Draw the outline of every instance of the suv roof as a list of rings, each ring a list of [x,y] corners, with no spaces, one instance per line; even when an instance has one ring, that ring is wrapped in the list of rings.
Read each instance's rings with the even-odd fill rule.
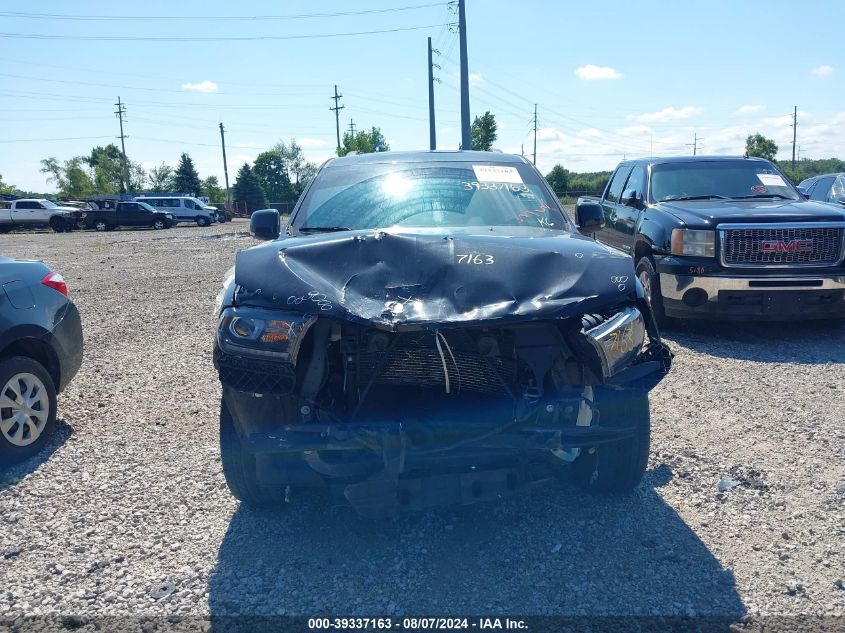
[[[404,163],[438,162],[443,161],[466,162],[489,162],[519,164],[517,163],[531,164],[526,158],[520,155],[502,153],[498,152],[447,150],[435,150],[431,151],[393,151],[350,155],[342,157],[329,159],[325,166],[330,167],[341,166],[353,164]]]

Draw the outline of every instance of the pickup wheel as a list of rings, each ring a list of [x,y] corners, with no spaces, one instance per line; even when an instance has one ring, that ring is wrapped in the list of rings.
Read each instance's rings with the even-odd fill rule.
[[[110,228],[108,223],[104,220],[98,220],[93,224],[93,228],[98,232],[105,232]]]
[[[648,301],[657,324],[659,328],[667,327],[670,323],[670,319],[666,316],[663,304],[659,276],[656,272],[654,265],[651,259],[647,256],[641,258],[637,263],[635,272],[644,289],[646,297]]]
[[[157,230],[161,230],[169,227],[169,226],[166,220],[161,219],[157,219],[152,222],[152,227]]]
[[[627,391],[596,390],[595,407],[598,412],[598,424],[602,427],[616,428],[623,427],[635,427],[634,435],[625,439],[598,445],[591,453],[585,448],[573,464],[576,482],[594,491],[610,494],[626,493],[634,489],[641,481],[647,466],[650,444],[650,422],[647,392]]]
[[[204,227],[209,226],[210,222],[208,218],[204,216],[201,216],[196,218],[196,222],[199,227]]]
[[[50,219],[49,224],[50,227],[54,232],[59,233],[65,232],[68,228],[66,221],[60,217],[55,216]]]
[[[0,361],[0,466],[19,462],[32,456],[40,451],[54,430],[56,417],[56,392],[54,384],[47,370],[39,363],[27,357],[12,357]]]
[[[220,419],[220,447],[222,467],[226,482],[232,495],[248,506],[259,508],[280,508],[282,504],[282,495],[277,491],[263,487],[258,483],[255,459],[254,455],[247,451],[241,438],[234,420],[224,400],[221,400]]]

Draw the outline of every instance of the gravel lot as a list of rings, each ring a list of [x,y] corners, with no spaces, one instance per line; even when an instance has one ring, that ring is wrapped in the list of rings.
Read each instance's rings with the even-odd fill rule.
[[[86,356],[80,373],[59,401],[59,434],[44,454],[0,478],[0,619],[35,614],[81,615],[408,614],[727,615],[749,627],[772,615],[845,613],[845,330],[800,325],[686,326],[666,333],[677,359],[671,375],[652,393],[653,446],[648,478],[635,496],[622,500],[597,499],[574,488],[546,488],[498,503],[401,516],[386,522],[363,521],[347,508],[327,507],[327,498],[295,495],[280,514],[257,514],[240,508],[224,486],[217,441],[219,386],[211,361],[214,298],[236,251],[252,244],[244,220],[224,225],[106,233],[0,235],[0,254],[42,259],[64,275],[85,322]],[[720,482],[737,486],[720,493]]]

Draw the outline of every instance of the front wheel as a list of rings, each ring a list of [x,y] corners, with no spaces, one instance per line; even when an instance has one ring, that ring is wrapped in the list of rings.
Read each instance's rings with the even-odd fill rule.
[[[108,231],[109,227],[108,223],[102,220],[99,220],[95,222],[94,227],[97,232],[103,232]]]
[[[223,473],[227,484],[232,495],[248,506],[259,508],[281,507],[282,498],[279,493],[261,486],[258,481],[254,455],[246,449],[235,422],[224,400],[222,399],[220,413],[220,448]]]
[[[59,233],[65,232],[68,229],[67,224],[63,218],[57,217],[51,218],[49,223],[50,227],[54,232]]]
[[[200,227],[204,227],[209,226],[210,222],[208,218],[204,216],[199,216],[196,220],[197,225]]]
[[[628,390],[596,390],[595,403],[600,426],[609,428],[634,427],[634,434],[625,439],[598,445],[591,452],[584,448],[573,464],[576,481],[587,488],[604,493],[624,493],[633,490],[641,481],[647,466],[650,444],[650,418],[647,392]]]
[[[665,313],[659,277],[652,261],[649,257],[643,257],[637,262],[636,269],[636,274],[643,287],[648,302],[651,308],[655,321],[660,329],[670,325],[670,320]]]
[[[27,357],[18,356],[0,360],[0,465],[6,465],[23,461],[39,452],[54,430],[56,417],[56,389],[48,372],[41,364]]]
[[[161,230],[167,228],[168,228],[168,224],[165,220],[159,219],[155,219],[152,225],[155,230]]]

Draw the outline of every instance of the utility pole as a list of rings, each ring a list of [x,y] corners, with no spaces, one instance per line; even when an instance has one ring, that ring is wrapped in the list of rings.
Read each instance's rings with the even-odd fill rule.
[[[796,151],[797,129],[797,106],[795,106],[793,116],[793,131],[792,154],[792,168],[794,172],[796,165]]]
[[[537,144],[537,105],[535,102],[534,115],[534,135],[533,158],[533,163],[536,168]]]
[[[350,135],[354,138],[356,131],[356,127],[353,120],[351,119],[350,118],[349,131]]]
[[[466,20],[465,13],[465,0],[458,0],[460,57],[460,70],[461,116],[461,146],[463,150],[467,150],[472,149],[472,142],[470,116],[468,71],[467,48]]]
[[[340,110],[344,109],[344,106],[338,104],[340,98],[343,96],[338,93],[336,84],[334,87],[334,97],[329,97],[335,101],[335,106],[328,109],[335,112],[336,120],[337,151],[338,155],[340,155],[341,148],[340,135],[339,118],[339,114]]]
[[[226,191],[226,210],[231,212],[231,193],[230,195],[226,153],[225,144],[224,127],[221,121],[219,126],[221,137],[222,152],[223,156],[224,172]]]
[[[431,151],[436,150],[436,132],[435,121],[434,98],[434,69],[432,43],[431,37],[427,37],[428,64],[428,88],[429,110],[429,134],[430,138],[429,142]]]
[[[693,156],[697,155],[698,142],[705,139],[697,137],[697,133],[695,133],[694,136],[694,143],[692,144],[686,144],[686,146],[694,148],[693,149]]]
[[[128,163],[125,148],[125,137],[123,129],[123,117],[126,112],[125,104],[122,103],[119,95],[116,105],[118,109],[114,114],[119,118],[120,126],[120,136],[122,151],[123,173],[123,193],[128,193],[130,183],[129,182],[129,176]]]

